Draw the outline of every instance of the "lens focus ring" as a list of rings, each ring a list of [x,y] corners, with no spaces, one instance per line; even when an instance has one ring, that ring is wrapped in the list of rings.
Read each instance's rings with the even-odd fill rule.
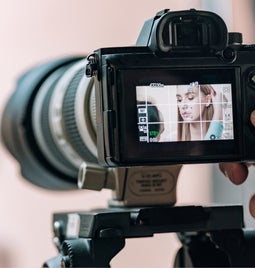
[[[76,106],[76,97],[77,89],[83,78],[84,77],[85,67],[80,69],[73,78],[66,91],[63,102],[63,120],[66,133],[70,141],[76,152],[86,161],[96,163],[96,158],[85,145],[81,137],[82,133],[80,133],[76,120],[77,116],[83,118],[84,122],[86,120],[85,115],[88,108],[86,104],[84,99],[78,100],[83,103],[83,110],[79,111],[79,114],[77,115],[75,110]],[[89,127],[91,126],[86,126]]]

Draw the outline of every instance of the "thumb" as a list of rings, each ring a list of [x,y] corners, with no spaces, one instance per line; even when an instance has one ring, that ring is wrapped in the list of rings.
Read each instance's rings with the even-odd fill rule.
[[[255,195],[253,195],[250,201],[249,207],[250,213],[255,219]]]
[[[255,110],[251,113],[250,118],[250,120],[253,126],[255,127]]]

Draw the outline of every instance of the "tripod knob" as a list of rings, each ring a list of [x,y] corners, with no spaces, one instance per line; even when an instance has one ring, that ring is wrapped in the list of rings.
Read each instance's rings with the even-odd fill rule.
[[[89,251],[89,247],[85,239],[75,239],[73,240],[65,240],[62,245],[62,254],[61,267],[65,268],[70,267],[86,267],[86,264],[88,264]]]
[[[125,243],[125,238],[117,233],[117,237],[115,237],[116,233],[115,232],[113,237],[108,237],[109,233],[108,233],[107,237],[101,238],[81,238],[70,240],[65,240],[62,245],[62,251],[61,268],[88,267],[92,268],[90,267],[110,268],[110,262],[113,257],[124,247]],[[113,234],[111,231],[110,234]]]

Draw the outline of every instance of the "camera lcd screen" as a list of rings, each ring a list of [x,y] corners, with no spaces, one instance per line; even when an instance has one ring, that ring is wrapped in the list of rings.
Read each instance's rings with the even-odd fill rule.
[[[137,114],[137,119],[139,138],[139,142],[153,143],[158,142],[169,142],[217,140],[234,140],[233,125],[232,90],[231,83],[213,84],[201,84],[197,81],[188,84],[172,85],[167,85],[160,83],[154,83],[144,86],[136,86]]]
[[[118,108],[119,136],[120,141],[119,152],[121,161],[128,163],[167,163],[224,161],[224,159],[238,159],[241,153],[240,124],[241,108],[237,104],[240,99],[239,72],[239,68],[203,68],[154,68],[121,70],[119,74]]]

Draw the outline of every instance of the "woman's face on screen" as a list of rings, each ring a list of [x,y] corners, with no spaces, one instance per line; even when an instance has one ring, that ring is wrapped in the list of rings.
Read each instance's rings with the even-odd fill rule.
[[[184,122],[185,121],[201,121],[203,112],[206,107],[206,98],[204,94],[200,91],[198,86],[180,85],[181,86],[177,86],[177,91],[176,95],[178,107],[181,116]]]

